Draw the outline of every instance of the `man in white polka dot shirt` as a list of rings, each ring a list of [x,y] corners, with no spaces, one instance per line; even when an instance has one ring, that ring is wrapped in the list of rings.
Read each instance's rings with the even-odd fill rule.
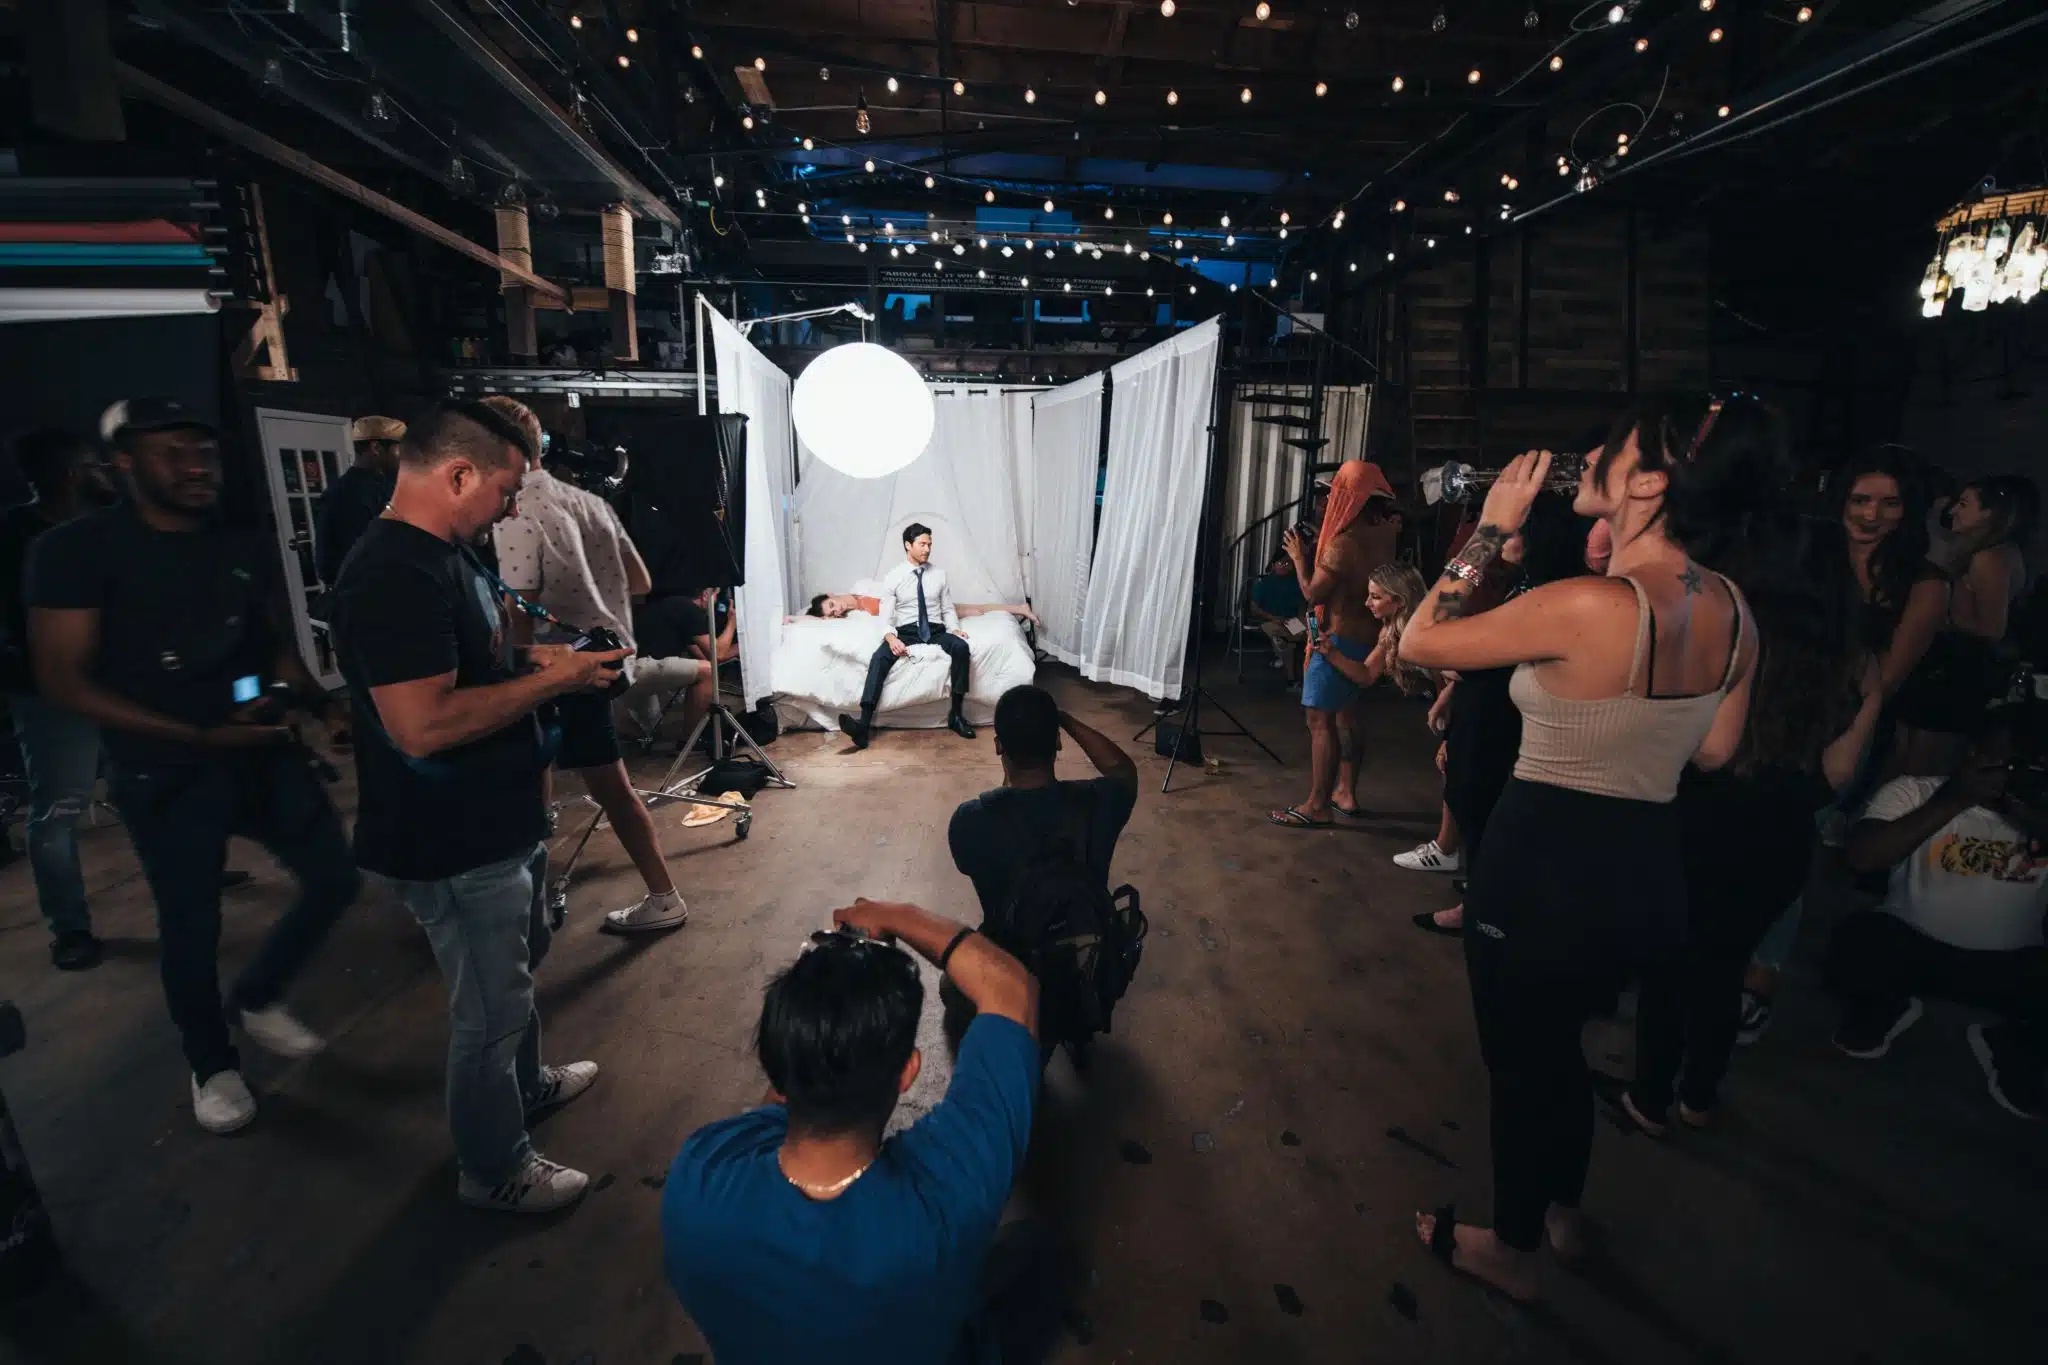
[[[604,627],[633,649],[631,601],[651,590],[651,576],[611,506],[595,495],[554,478],[541,467],[542,436],[539,420],[525,405],[502,395],[482,400],[518,426],[528,439],[529,465],[518,494],[516,514],[497,523],[492,535],[504,585],[580,631]],[[562,739],[555,766],[578,772],[643,877],[648,894],[636,905],[607,913],[604,929],[620,933],[670,929],[684,924],[688,913],[666,867],[652,819],[629,779],[620,752],[609,699],[598,692],[564,695],[556,704]],[[554,628],[542,623],[540,640],[551,643],[547,634]],[[522,613],[513,613],[514,622],[534,623]]]

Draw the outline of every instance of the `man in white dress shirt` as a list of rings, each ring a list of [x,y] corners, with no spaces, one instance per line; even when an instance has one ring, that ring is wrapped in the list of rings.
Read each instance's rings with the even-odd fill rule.
[[[902,531],[907,558],[883,579],[878,593],[881,618],[890,628],[870,661],[858,719],[842,713],[838,722],[857,750],[866,748],[870,740],[875,714],[887,675],[897,659],[907,654],[912,644],[929,643],[944,649],[951,659],[951,704],[947,726],[963,738],[974,739],[976,731],[965,719],[961,709],[968,691],[969,651],[966,640],[958,634],[959,618],[944,571],[929,564],[933,541],[930,528],[914,521]]]

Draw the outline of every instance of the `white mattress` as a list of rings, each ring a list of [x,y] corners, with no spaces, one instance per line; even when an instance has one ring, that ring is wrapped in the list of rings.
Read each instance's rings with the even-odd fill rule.
[[[839,712],[857,713],[870,659],[886,632],[880,619],[863,613],[852,613],[835,621],[801,615],[784,625],[782,640],[774,653],[772,678],[778,712],[784,727],[836,730]],[[996,701],[1007,689],[1034,681],[1035,663],[1020,622],[1009,614],[992,612],[962,620],[960,631],[970,649],[969,695],[963,711],[976,726],[990,724]],[[948,714],[950,658],[938,645],[912,645],[908,656],[897,661],[888,674],[878,713],[879,724],[900,728],[939,728]]]

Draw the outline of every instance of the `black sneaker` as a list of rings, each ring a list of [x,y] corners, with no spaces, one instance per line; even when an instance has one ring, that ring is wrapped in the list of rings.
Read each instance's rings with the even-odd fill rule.
[[[1984,1073],[1991,1098],[2003,1108],[2017,1117],[2038,1120],[2048,1115],[2048,1086],[2043,1083],[2043,1059],[2026,1043],[2015,1026],[2008,1024],[1971,1024],[1965,1033],[1970,1047]]]
[[[838,721],[841,731],[847,735],[855,750],[862,750],[869,746],[870,738],[870,728],[867,723],[852,716],[843,713],[838,716]]]
[[[1838,1049],[1852,1057],[1868,1060],[1880,1058],[1887,1053],[1892,1042],[1922,1017],[1923,1005],[1919,998],[1910,996],[1902,1007],[1851,1008],[1846,1013],[1834,1036],[1834,1042]]]
[[[50,952],[53,965],[61,971],[79,971],[88,970],[99,965],[102,959],[102,943],[88,930],[70,930],[59,934],[52,941]]]

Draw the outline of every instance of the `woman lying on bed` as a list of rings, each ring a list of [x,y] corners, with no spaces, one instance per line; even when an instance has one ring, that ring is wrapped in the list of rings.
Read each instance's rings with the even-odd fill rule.
[[[876,597],[850,594],[818,594],[811,600],[807,612],[808,616],[837,619],[856,612],[879,615],[879,601]],[[1005,613],[1040,624],[1029,604],[1006,605],[1000,604],[957,604],[955,608],[958,616],[965,618],[994,612]]]

